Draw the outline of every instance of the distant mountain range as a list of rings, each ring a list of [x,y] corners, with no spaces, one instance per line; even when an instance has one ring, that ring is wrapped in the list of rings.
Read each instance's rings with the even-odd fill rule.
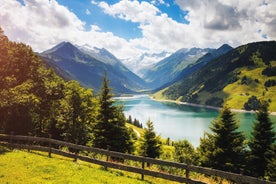
[[[181,71],[179,75],[173,80],[168,84],[171,84],[178,81],[179,80],[186,77],[196,71],[200,69],[206,65],[209,62],[225,54],[233,49],[232,47],[226,44],[223,45],[217,49],[213,49],[209,52],[200,58],[194,63],[189,65]]]
[[[250,97],[254,96],[271,102],[271,108],[276,110],[276,41],[260,42],[247,44],[234,49],[230,46],[226,44],[216,49],[202,48],[181,49],[147,68],[145,68],[141,71],[142,78],[141,78],[128,69],[123,63],[107,50],[94,47],[92,48],[86,45],[82,46],[76,46],[68,42],[63,42],[52,48],[39,54],[48,66],[53,68],[62,77],[69,80],[73,79],[79,81],[84,87],[91,87],[96,91],[100,90],[103,74],[106,72],[114,93],[118,95],[123,94],[132,94],[142,92],[157,92],[154,96],[159,98],[163,98],[205,105],[221,106],[226,102],[232,107],[241,109]],[[163,57],[169,53],[165,53],[158,55],[145,55],[142,57]]]
[[[129,93],[135,93],[139,91],[153,91],[172,84],[186,75],[199,69],[211,60],[223,54],[232,49],[229,45],[224,45],[218,49],[201,48],[181,49],[169,55],[166,51],[158,54],[150,54],[146,53],[142,55],[139,60],[145,65],[145,58],[154,60],[160,58],[164,58],[157,62],[155,61],[151,65],[139,67],[135,70],[140,72],[141,78],[128,69],[120,60],[107,50],[103,48],[91,47],[88,45],[76,46],[68,42],[62,42],[54,47],[39,54],[48,66],[53,67],[56,72],[65,79],[71,80],[71,79],[79,81],[84,87],[91,87],[97,91],[99,90],[103,73],[106,72],[111,82],[111,86],[116,94]],[[138,59],[135,65],[138,65]]]
[[[247,44],[234,49],[229,48],[226,44],[216,51],[211,52],[199,59],[196,63],[204,65],[198,68],[191,67],[184,69],[175,82],[169,86],[160,90],[155,95],[164,98],[199,104],[217,106],[221,106],[226,103],[231,107],[234,108],[242,109],[251,97],[255,96],[259,99],[270,101],[270,109],[276,111],[276,56],[275,52],[276,48],[276,41],[272,41],[268,42],[260,42]],[[225,49],[230,51],[225,53]]]
[[[206,49],[197,48],[185,49],[183,48],[172,54],[168,57],[164,59],[150,67],[147,71],[145,71],[142,77],[145,80],[150,84],[152,88],[157,88],[162,86],[172,81],[187,67],[194,64],[201,57],[205,54],[209,52],[212,52],[213,49],[206,48]]]
[[[78,47],[68,42],[62,42],[56,46],[44,52],[40,53],[40,55],[47,65],[53,67],[57,73],[66,79],[71,79],[79,81],[83,86],[87,87],[91,87],[97,91],[100,89],[102,78],[105,71],[107,74],[107,76],[110,81],[110,86],[112,87],[115,94],[134,93],[139,90],[143,89],[147,84],[139,77],[132,72],[127,68],[113,55],[105,49],[100,49],[96,48],[92,49],[89,49],[85,47]]]
[[[167,87],[176,82],[199,70],[203,67],[209,62],[217,58],[233,49],[232,47],[226,44],[223,45],[217,49],[209,49],[210,51],[201,57],[197,60],[195,62],[191,63],[178,73],[178,75],[168,82],[162,85],[161,87],[157,88],[154,90],[152,91],[156,92],[162,89]]]
[[[171,53],[164,51],[163,52],[157,53],[146,53],[148,52],[143,53],[137,57],[135,56],[132,58],[123,59],[122,61],[128,68],[139,76],[142,77],[145,71],[146,71],[153,66],[152,65],[157,63],[163,59],[171,55]]]

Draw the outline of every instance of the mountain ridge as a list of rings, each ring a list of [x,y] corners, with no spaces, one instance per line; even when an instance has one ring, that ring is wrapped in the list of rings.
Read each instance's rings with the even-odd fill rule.
[[[276,48],[276,41],[269,41],[267,42],[255,42],[240,46],[209,62],[199,70],[181,79],[175,83],[159,92],[165,98],[173,100],[179,100],[184,102],[215,106],[219,107],[226,103],[235,108],[242,109],[244,104],[248,101],[251,96],[256,96],[260,99],[269,101],[271,104],[271,110],[276,111],[276,87],[272,81],[276,81],[276,75],[268,76],[263,74],[265,69],[270,68],[276,69],[276,55],[272,53]],[[271,82],[272,86],[267,87],[267,82]]]
[[[214,49],[204,55],[197,60],[196,62],[189,65],[180,72],[173,80],[154,90],[156,92],[162,89],[167,87],[167,86],[171,85],[181,79],[198,70],[203,67],[209,62],[212,60],[217,58],[233,49],[232,47],[227,44],[223,44],[222,46],[217,49]]]
[[[136,90],[141,90],[145,86],[145,82],[140,78],[128,69],[114,56],[106,50],[102,50],[106,55],[104,57],[98,54],[96,58],[91,56],[89,53],[82,51],[78,48],[69,42],[61,42],[61,43],[48,50],[43,52],[39,54],[42,59],[50,66],[54,68],[63,76],[67,76],[67,78],[79,81],[83,86],[87,87],[91,87],[97,91],[100,89],[102,78],[106,71],[108,77],[110,81],[110,85],[113,89],[115,94],[136,93]],[[105,59],[110,57],[110,60]],[[106,62],[101,61],[105,60]]]
[[[192,48],[190,49],[182,48],[155,64],[144,74],[143,79],[151,84],[152,88],[158,88],[171,81],[180,73],[185,68],[190,64],[194,63],[202,56],[208,52],[209,52],[213,49],[205,48],[206,49],[197,48]]]

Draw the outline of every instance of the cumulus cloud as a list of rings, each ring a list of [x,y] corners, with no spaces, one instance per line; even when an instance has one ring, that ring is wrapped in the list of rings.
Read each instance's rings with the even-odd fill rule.
[[[40,0],[25,0],[23,5],[16,1],[5,0],[1,2],[0,9],[0,23],[4,30],[7,35],[13,40],[24,42],[33,46],[34,49],[38,50],[45,49],[45,47],[49,46],[58,41],[67,40],[73,32],[74,36],[75,35],[84,30],[84,22],[78,19],[76,15],[69,11],[64,6],[60,6],[55,0],[50,1]]]
[[[6,35],[12,40],[26,43],[32,46],[34,50],[39,52],[50,48],[62,41],[69,41],[75,44],[81,45],[88,44],[92,46],[103,47],[108,49],[118,57],[128,57],[128,55],[137,55],[138,50],[124,39],[116,36],[110,32],[103,32],[99,26],[95,25],[91,25],[89,30],[85,30],[85,22],[81,21],[77,16],[66,7],[61,5],[55,0],[45,1],[47,0],[24,0],[23,4],[15,0],[1,0],[0,9],[0,25],[4,30]]]
[[[125,0],[121,0],[121,1],[113,5],[110,5],[103,1],[99,3],[99,7],[101,7],[104,11],[106,13],[112,16],[117,17],[123,19],[127,21],[138,22],[144,24],[148,23],[153,20],[157,13],[161,13],[160,12],[156,7],[151,4],[147,2],[141,2],[141,3],[136,0],[134,1]]]
[[[242,1],[236,0],[208,0],[204,1],[198,0],[176,0],[176,3],[184,10],[189,11],[188,15],[185,18],[189,20],[192,26],[197,27],[203,32],[209,35],[210,44],[217,45],[215,40],[223,42],[233,43],[235,46],[249,42],[255,41],[259,41],[266,38],[262,35],[267,35],[268,39],[275,39],[275,30],[276,14],[275,10],[276,2],[272,0],[258,0],[252,1],[246,0]]]
[[[136,23],[139,23],[139,27],[144,37],[130,40],[130,42],[141,47],[146,47],[148,50],[158,52],[165,50],[171,51],[176,50],[184,46],[190,47],[194,44],[190,42],[195,36],[186,34],[184,33],[189,30],[189,26],[185,24],[177,22],[168,16],[167,14],[163,13],[156,7],[152,4],[147,2],[131,1],[127,0],[123,0],[115,4],[110,5],[105,2],[100,2],[99,5],[105,13],[117,18]]]

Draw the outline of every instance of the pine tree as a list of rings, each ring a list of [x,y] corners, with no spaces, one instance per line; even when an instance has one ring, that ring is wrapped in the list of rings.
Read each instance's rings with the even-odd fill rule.
[[[239,172],[242,168],[244,161],[244,147],[243,143],[245,139],[241,132],[237,131],[238,125],[231,110],[226,106],[221,111],[219,117],[212,122],[212,126],[210,128],[214,134],[206,134],[207,137],[205,139],[201,139],[200,151],[204,159],[202,159],[204,166],[207,166],[222,170],[234,172]]]
[[[131,115],[130,114],[127,120],[127,123],[133,124]]]
[[[250,154],[249,158],[250,162],[250,173],[252,176],[259,177],[264,177],[267,171],[270,176],[274,173],[269,171],[268,167],[272,165],[275,160],[276,156],[275,154],[275,150],[273,150],[273,147],[275,147],[275,133],[273,129],[273,124],[269,117],[268,108],[268,103],[266,102],[261,102],[260,108],[259,109],[257,113],[257,122],[255,122],[252,133],[252,138],[249,144],[250,150]],[[275,162],[274,165],[275,167]]]
[[[121,152],[131,152],[133,149],[133,144],[130,135],[126,126],[125,127],[126,119],[123,113],[123,108],[118,106],[114,106],[114,102],[112,98],[114,94],[111,94],[111,89],[109,86],[109,81],[105,74],[103,78],[103,81],[99,98],[100,110],[99,109],[98,121],[93,130],[94,135],[93,142],[93,146],[104,149]]]
[[[149,119],[147,123],[147,128],[146,128],[144,133],[141,138],[142,143],[140,149],[140,155],[143,156],[154,158],[156,158],[160,156],[161,152],[161,144],[160,137],[158,136],[156,136],[156,134],[154,130],[153,121],[152,123]]]

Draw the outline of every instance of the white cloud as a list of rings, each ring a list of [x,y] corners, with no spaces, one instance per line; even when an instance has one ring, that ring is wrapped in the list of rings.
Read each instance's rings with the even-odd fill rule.
[[[152,0],[151,3],[155,5],[160,5],[158,4],[166,5],[168,8],[170,5],[170,4],[165,2],[164,0]]]
[[[168,15],[163,13],[157,8],[153,5],[147,2],[138,2],[137,0],[133,1],[123,0],[115,4],[110,5],[105,2],[100,2],[99,5],[105,13],[117,18],[136,23],[138,23],[144,37],[130,40],[130,43],[133,43],[133,45],[138,45],[141,47],[147,48],[150,52],[160,52],[164,50],[170,51],[174,51],[180,48],[185,46],[189,47],[195,45],[189,41],[193,40],[194,35],[188,35],[182,34],[190,29],[188,25],[179,23],[168,17]]]
[[[85,15],[90,15],[92,13],[88,10],[90,9],[86,9],[85,13],[87,14]]]
[[[118,57],[129,57],[129,55],[137,55],[138,50],[124,39],[116,36],[110,32],[103,32],[99,26],[92,24],[90,30],[85,30],[85,22],[83,22],[72,12],[65,7],[61,5],[55,0],[45,1],[47,0],[24,0],[24,5],[15,0],[1,0],[0,9],[0,25],[4,30],[6,35],[12,40],[26,43],[32,46],[34,50],[39,52],[50,48],[62,41],[68,41],[80,45],[89,44],[100,48],[103,47],[111,51]]]
[[[24,2],[25,6],[14,0],[2,0],[0,7],[0,23],[4,30],[10,39],[23,42],[32,45],[35,50],[41,50],[45,49],[50,46],[59,41],[66,40],[70,39],[70,35],[75,35],[84,30],[84,22],[80,21],[75,14],[69,11],[64,6],[60,6],[55,0],[48,1],[42,0],[25,0]]]
[[[137,22],[145,24],[152,20],[156,15],[156,14],[161,12],[156,7],[149,3],[145,2],[141,2],[141,3],[136,0],[132,1],[126,0],[122,0],[114,5],[110,5],[105,2],[100,2],[99,5],[104,11],[106,14],[123,19],[127,21]]]
[[[98,4],[96,1],[92,0],[91,3],[91,4],[96,5]]]
[[[247,0],[239,1],[241,0],[208,0],[204,1],[198,0],[176,0],[176,3],[184,10],[188,10],[189,14],[185,17],[190,21],[190,26],[196,28],[208,36],[210,46],[211,45],[217,45],[220,43],[231,43],[236,46],[250,42],[264,40],[263,35],[266,34],[269,39],[276,39],[275,29],[276,31],[276,1],[272,0],[257,0],[253,1]],[[202,42],[205,38],[203,35]],[[257,31],[261,29],[261,33]]]

